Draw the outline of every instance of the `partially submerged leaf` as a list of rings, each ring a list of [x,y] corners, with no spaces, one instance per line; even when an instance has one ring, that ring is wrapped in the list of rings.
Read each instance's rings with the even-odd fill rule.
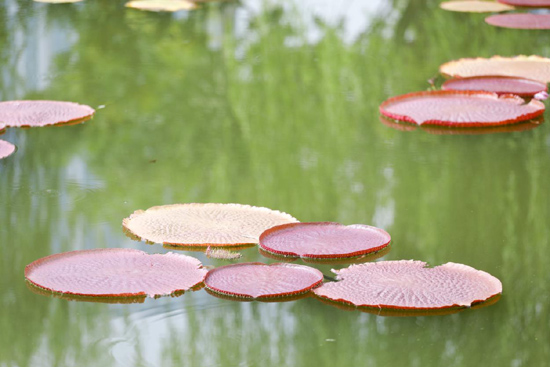
[[[490,299],[502,293],[502,284],[498,279],[487,273],[462,264],[450,263],[432,268],[427,268],[426,263],[419,261],[404,260],[400,261],[385,261],[351,266],[340,270],[334,271],[337,275],[338,282],[329,282],[314,290],[315,295],[325,299],[359,307],[367,307],[383,309],[422,310],[471,307],[476,304]]]
[[[210,203],[202,204],[194,203],[192,204],[178,204],[152,207],[145,211],[139,210],[123,220],[123,227],[134,237],[155,243],[161,243],[176,246],[229,246],[244,245],[258,242],[260,234],[267,229],[277,225],[298,221],[288,214],[260,207],[236,204],[220,204]]]
[[[498,2],[515,6],[524,7],[550,7],[550,0],[498,0]]]
[[[229,296],[246,299],[261,299],[279,297],[290,297],[306,293],[323,282],[323,275],[319,270],[303,265],[286,264],[280,263],[267,265],[262,263],[243,263],[224,266],[209,271],[205,279],[205,285],[207,290]]]
[[[208,247],[205,252],[205,253],[208,258],[212,258],[224,260],[234,260],[238,259],[242,257],[242,254],[238,252],[232,251],[222,248],[214,248]]]
[[[502,14],[490,16],[484,19],[488,24],[499,27],[517,29],[540,29],[545,30],[550,29],[550,14],[515,13],[509,14]]]
[[[381,114],[392,119],[423,125],[433,125],[457,127],[483,127],[510,124],[532,119],[544,113],[545,108],[543,103],[532,99],[527,105],[520,96],[507,95],[499,97],[497,94],[477,91],[447,91],[443,90],[411,93],[391,98],[382,103],[380,107]]]
[[[43,3],[61,4],[64,3],[74,3],[84,1],[82,0],[34,0],[32,1]]]
[[[445,75],[453,77],[466,77],[477,76],[498,75],[522,77],[539,81],[545,83],[550,83],[550,58],[546,58],[532,55],[533,56],[524,56],[508,57],[494,56],[490,58],[466,58],[448,62],[440,66],[440,72]]]
[[[261,249],[270,253],[278,255],[311,259],[333,259],[352,258],[379,251],[389,245],[391,238],[389,234],[383,230],[375,227],[359,224],[346,226],[338,223],[328,222],[312,222],[308,223],[292,223],[277,226],[267,230],[260,236],[259,244]]]
[[[15,152],[16,148],[14,145],[9,142],[2,140],[0,140],[0,159],[6,158]]]
[[[4,124],[8,127],[35,127],[71,123],[75,121],[81,122],[92,117],[95,112],[91,107],[71,102],[55,101],[25,100],[27,101],[12,101],[0,102],[0,123]]]
[[[194,2],[182,0],[139,0],[135,1],[131,1],[125,4],[126,7],[132,8],[140,10],[159,12],[174,12],[184,10],[192,10],[197,8],[197,6]]]
[[[39,259],[25,267],[25,278],[34,285],[48,291],[65,294],[90,297],[125,297],[146,296],[155,297],[180,293],[202,284],[207,271],[202,266],[198,259],[188,256],[171,253],[150,255],[142,251],[131,249],[124,249],[112,248],[66,252]]]
[[[546,84],[538,81],[524,78],[505,76],[475,76],[477,77],[455,78],[450,79],[443,83],[442,88],[444,90],[476,90],[496,93],[500,95],[505,94],[513,94],[528,97],[532,97],[536,94],[547,90]]]
[[[499,12],[513,10],[515,7],[492,1],[478,1],[474,0],[470,1],[466,0],[458,0],[456,1],[448,1],[440,3],[440,7],[445,10],[460,12],[473,12],[477,13],[492,12]]]

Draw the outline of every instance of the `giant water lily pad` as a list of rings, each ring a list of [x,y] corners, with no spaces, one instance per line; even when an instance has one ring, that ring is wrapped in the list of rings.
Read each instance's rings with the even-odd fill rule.
[[[35,127],[71,123],[76,121],[81,122],[92,117],[95,112],[91,107],[71,102],[55,101],[25,100],[27,101],[12,101],[0,102],[0,124],[4,124],[8,127]]]
[[[498,2],[515,6],[524,7],[550,7],[550,0],[498,0]]]
[[[445,75],[453,77],[465,77],[495,75],[513,76],[531,79],[546,83],[550,83],[550,58],[546,58],[538,56],[524,56],[508,57],[494,56],[490,58],[466,58],[448,62],[440,66],[440,72]]]
[[[206,289],[219,294],[244,299],[263,299],[287,297],[291,297],[306,293],[323,282],[323,274],[318,270],[307,266],[281,263],[267,265],[262,263],[240,263],[219,267],[209,271],[205,279],[205,283]]]
[[[308,259],[337,259],[357,257],[382,250],[389,245],[391,238],[389,234],[383,230],[375,227],[359,224],[346,226],[338,223],[330,222],[312,222],[310,223],[293,223],[276,226],[264,232],[260,237],[259,243],[261,250],[272,254],[293,257],[300,257]]]
[[[520,13],[513,13],[511,14],[501,14],[488,17],[485,20],[488,24],[499,27],[517,29],[550,29],[550,14],[542,14]]]
[[[502,284],[498,279],[487,273],[462,264],[450,263],[428,269],[425,262],[408,260],[400,261],[385,261],[351,266],[334,272],[337,276],[337,282],[329,282],[314,290],[315,295],[326,300],[355,306],[381,309],[426,310],[469,307],[492,298],[502,293]]]
[[[474,1],[464,0],[458,0],[456,1],[448,1],[440,3],[440,7],[445,10],[460,12],[472,12],[476,13],[493,12],[499,12],[513,10],[515,7],[492,1],[480,1],[472,0]]]
[[[14,145],[6,141],[2,140],[0,140],[0,159],[6,158],[15,152],[16,148]]]
[[[131,1],[125,4],[126,7],[132,8],[140,10],[159,12],[174,12],[184,10],[192,10],[197,8],[197,6],[194,2],[182,0],[140,0],[136,1]]]
[[[547,90],[546,84],[534,80],[523,78],[504,76],[476,76],[478,77],[456,78],[450,79],[443,83],[442,88],[444,90],[475,90],[498,93],[499,95],[504,94],[513,94],[526,97],[532,97],[536,94]]]
[[[154,297],[181,293],[201,284],[207,272],[202,266],[198,259],[188,256],[171,253],[150,255],[142,251],[131,249],[102,249],[75,251],[53,255],[37,260],[25,267],[25,278],[36,287],[60,294],[90,297],[124,297],[149,296]]]
[[[524,100],[518,96],[507,95],[499,97],[497,94],[477,91],[447,91],[443,90],[412,93],[391,98],[385,101],[380,107],[381,114],[392,119],[423,125],[433,125],[457,127],[480,127],[504,125],[532,119],[544,113],[545,108],[542,102],[532,99],[527,105]]]
[[[178,204],[152,207],[145,211],[139,210],[123,220],[123,226],[131,235],[153,243],[161,243],[174,246],[232,246],[258,243],[259,237],[263,231],[277,225],[298,221],[294,218],[285,213],[261,207],[236,204],[220,204],[210,203],[202,204],[194,203],[192,204]]]

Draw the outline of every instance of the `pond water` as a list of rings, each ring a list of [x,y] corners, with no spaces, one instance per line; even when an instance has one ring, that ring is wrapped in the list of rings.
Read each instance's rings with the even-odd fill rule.
[[[69,5],[47,5],[25,0],[0,0],[0,100],[43,99],[76,101],[98,109],[93,120],[74,126],[7,130],[0,138],[15,144],[18,150],[0,163],[0,366],[365,366],[543,366],[550,358],[550,225],[550,124],[523,131],[459,135],[440,134],[448,130],[397,131],[379,122],[378,105],[390,96],[430,88],[427,80],[436,76],[441,63],[464,57],[529,54],[550,57],[550,32],[496,29],[484,23],[484,15],[451,13],[439,9],[437,1],[298,0],[274,1],[244,0],[239,3],[211,3],[192,13],[158,14],[125,9],[121,0],[91,0]],[[121,221],[135,210],[163,204],[188,202],[232,202],[268,207],[289,213],[302,221],[331,221],[377,225],[392,234],[392,247],[383,260],[416,259],[438,265],[452,261],[487,271],[503,281],[503,296],[496,305],[446,316],[390,317],[341,310],[311,298],[287,303],[235,302],[215,298],[203,290],[172,298],[148,299],[142,304],[108,304],[70,301],[34,294],[27,288],[23,274],[25,265],[41,257],[68,250],[114,247],[136,248],[155,254],[170,250],[131,240],[122,233]],[[243,251],[243,261],[268,261],[254,248]],[[215,267],[227,263],[201,254],[186,252]],[[316,266],[327,275],[336,266]]]

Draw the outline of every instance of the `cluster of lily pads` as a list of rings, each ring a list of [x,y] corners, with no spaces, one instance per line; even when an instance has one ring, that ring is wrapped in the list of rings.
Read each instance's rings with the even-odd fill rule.
[[[528,12],[516,12],[494,15],[485,18],[485,22],[491,25],[499,27],[518,29],[550,29],[550,14],[546,13],[541,13],[542,8],[550,8],[550,0],[498,0],[494,1],[466,0],[454,0],[450,1],[446,1],[440,4],[441,8],[449,11],[481,13],[506,12],[516,10],[516,7],[528,9]]]
[[[544,113],[545,107],[541,100],[547,99],[547,84],[550,80],[550,59],[537,56],[527,56],[505,57],[495,56],[488,59],[481,58],[456,60],[441,65],[439,73],[452,78],[443,83],[441,90],[433,90],[411,93],[390,98],[382,103],[379,108],[381,115],[392,120],[420,125],[446,126],[460,129],[467,128],[491,127],[514,124],[535,119]],[[382,123],[390,124],[383,117]]]
[[[35,261],[26,267],[25,276],[32,289],[68,298],[83,297],[89,300],[108,300],[119,299],[123,302],[143,300],[146,296],[155,297],[170,295],[179,295],[188,290],[196,290],[205,286],[207,291],[214,296],[236,300],[284,301],[312,295],[323,301],[361,309],[391,312],[397,310],[417,314],[421,312],[451,312],[496,300],[502,291],[502,284],[498,279],[485,272],[460,264],[449,263],[430,269],[422,261],[385,261],[356,264],[334,272],[337,280],[324,282],[324,275],[314,267],[287,263],[298,258],[314,261],[364,262],[373,259],[372,255],[389,248],[391,237],[385,230],[366,225],[346,225],[330,222],[301,223],[289,214],[265,208],[236,204],[193,203],[158,206],[135,212],[123,220],[124,231],[132,238],[184,249],[194,248],[219,249],[259,244],[260,253],[286,261],[272,264],[258,263],[237,263],[207,270],[195,257],[172,253],[151,255],[135,249],[100,249],[68,252],[49,256]]]

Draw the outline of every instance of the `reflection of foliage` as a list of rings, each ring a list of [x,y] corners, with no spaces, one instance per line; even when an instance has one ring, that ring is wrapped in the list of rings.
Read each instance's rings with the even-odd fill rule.
[[[81,126],[7,132],[9,139],[21,148],[8,162],[0,162],[0,221],[10,225],[0,229],[2,302],[0,364],[30,365],[30,358],[45,347],[56,361],[113,359],[96,340],[112,339],[115,312],[105,306],[48,299],[29,293],[23,281],[23,267],[38,257],[78,247],[115,247],[124,239],[119,222],[136,209],[176,202],[238,202],[283,210],[302,220],[329,220],[380,225],[393,235],[392,259],[415,258],[436,265],[450,261],[461,262],[492,273],[503,281],[504,297],[493,307],[442,318],[384,319],[356,312],[339,312],[312,299],[284,305],[234,304],[209,299],[204,292],[158,303],[159,315],[173,306],[179,323],[143,320],[144,324],[165,325],[168,350],[166,365],[181,360],[191,365],[232,365],[240,363],[278,365],[288,357],[296,365],[360,365],[367,361],[377,365],[436,365],[509,364],[516,359],[525,365],[542,365],[550,356],[547,325],[549,284],[546,269],[550,231],[543,221],[549,216],[547,124],[528,132],[477,136],[437,136],[419,132],[394,131],[378,122],[378,104],[390,95],[429,88],[426,80],[436,74],[440,63],[461,57],[545,53],[550,36],[542,32],[522,33],[485,26],[482,16],[439,11],[437,1],[395,1],[398,16],[377,19],[350,45],[341,40],[339,28],[324,24],[320,42],[308,43],[294,13],[278,7],[253,16],[244,36],[236,34],[234,4],[211,4],[181,20],[168,15],[125,11],[122,2],[99,0],[47,12],[48,23],[62,22],[79,34],[74,47],[56,58],[55,78],[47,90],[26,95],[30,98],[68,99],[94,106],[105,105],[92,120]],[[129,317],[115,321],[131,329],[134,350],[147,343],[148,327],[138,328]],[[0,43],[11,37],[5,10],[0,6]],[[76,163],[88,176],[68,183],[69,167]],[[0,48],[1,71],[13,69],[8,49]],[[15,22],[21,25],[36,8],[26,4],[25,13],[16,15]],[[3,96],[12,93],[1,83]],[[246,261],[261,259],[254,253]],[[208,31],[213,23],[220,32]],[[204,300],[207,306],[193,307]]]

